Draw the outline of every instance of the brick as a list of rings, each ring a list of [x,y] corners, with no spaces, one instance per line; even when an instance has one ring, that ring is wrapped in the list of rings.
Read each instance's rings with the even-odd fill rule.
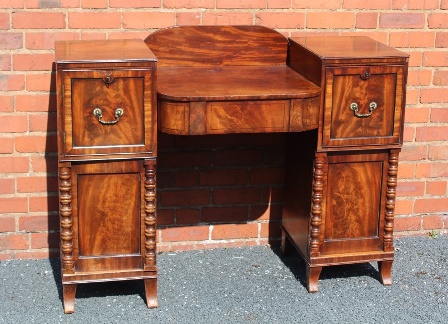
[[[157,221],[156,226],[161,226],[174,225],[175,221],[175,211],[172,209],[166,209],[158,208],[157,213]]]
[[[427,158],[427,152],[428,150],[427,145],[404,145],[402,151],[400,154],[400,158],[406,161],[416,161],[423,160]]]
[[[56,91],[55,86],[55,74],[49,73],[38,73],[36,74],[27,74],[26,77],[26,89],[29,91],[49,91],[54,92]]]
[[[446,32],[437,32],[436,37],[435,47],[438,48],[447,48],[448,46],[448,33]]]
[[[354,28],[356,18],[355,13],[351,12],[308,12],[306,18],[306,27],[309,28]]]
[[[282,205],[274,205],[267,204],[263,205],[251,206],[250,211],[249,217],[249,221],[262,220],[281,220],[282,216]]]
[[[176,210],[176,224],[180,225],[189,224],[196,224],[200,222],[200,217],[201,212],[200,209],[194,209],[189,208],[185,209],[180,209]]]
[[[22,153],[32,153],[57,152],[57,144],[56,135],[41,136],[37,135],[33,136],[18,136],[16,139],[16,151]]]
[[[1,75],[0,76],[0,91],[20,91],[25,89],[25,75],[21,74],[3,74]]]
[[[448,14],[446,13],[433,13],[428,15],[428,27],[431,28],[439,29],[440,28],[448,28]]]
[[[264,9],[266,6],[266,0],[216,0],[216,8],[219,9]]]
[[[442,126],[438,127],[432,126],[427,126],[425,127],[418,127],[417,130],[416,137],[416,141],[437,141],[448,140],[448,126]]]
[[[52,215],[50,216],[23,216],[19,218],[19,230],[22,231],[33,232],[53,230],[59,230],[59,217],[56,215]]]
[[[209,236],[209,226],[189,226],[187,227],[167,228],[161,230],[162,235],[162,242],[174,242],[193,241],[208,240]]]
[[[253,14],[246,12],[222,11],[205,11],[202,15],[202,24],[205,25],[253,25]]]
[[[250,238],[258,237],[258,223],[248,223],[246,224],[228,224],[214,225],[212,233],[212,239],[217,240],[227,239]]]
[[[108,0],[83,0],[82,3],[82,8],[91,9],[104,9],[108,8]]]
[[[260,233],[260,237],[265,238],[269,238],[270,242],[271,241],[275,239],[279,240],[281,237],[282,232],[281,227],[281,222],[270,222],[268,223],[262,223],[261,226]]]
[[[53,66],[54,58],[54,54],[39,54],[36,53],[32,54],[14,54],[13,59],[13,65],[15,71],[51,71]]]
[[[337,9],[341,8],[341,1],[339,0],[293,0],[292,3],[292,8],[303,9]]]
[[[11,178],[0,178],[0,195],[3,194],[13,194],[15,191],[15,180]]]
[[[0,71],[7,71],[11,70],[11,55],[9,54],[1,54],[0,52]]]
[[[34,177],[30,176],[31,177],[20,177],[16,179],[17,183],[17,192],[20,193],[46,192],[51,191],[56,192],[58,189],[57,183],[58,185],[57,177],[53,176],[38,177]]]
[[[53,248],[58,248],[59,246],[59,233],[33,233],[30,235],[31,241],[31,247],[32,249]]]
[[[0,235],[0,250],[19,250],[28,249],[29,247],[29,238],[27,234]]]
[[[448,9],[448,0],[441,0],[440,9]]]
[[[43,50],[54,49],[54,45],[56,40],[77,40],[80,38],[78,32],[62,32],[47,31],[43,32],[30,32],[26,33],[25,44],[26,48],[30,49]]]
[[[40,250],[19,251],[14,252],[14,259],[23,260],[27,259],[34,260],[42,259],[57,258],[59,257],[59,249],[48,250],[42,249],[38,249]]]
[[[161,0],[109,0],[109,4],[110,8],[157,8],[161,7]],[[168,2],[165,0],[164,3]]]
[[[14,139],[12,138],[4,138],[0,137],[0,154],[8,154],[13,153],[14,147]]]
[[[399,198],[397,198],[395,206],[395,215],[408,215],[412,214],[413,206],[413,201],[411,200],[403,200]]]
[[[408,126],[404,128],[404,132],[403,136],[404,142],[413,142],[415,139],[415,127]]]
[[[379,24],[380,28],[423,28],[425,25],[425,13],[387,13],[383,12],[385,13],[380,13],[380,17]]]
[[[31,158],[31,164],[32,172],[43,172],[52,173],[56,174],[58,170],[57,156],[45,155],[32,155]]]
[[[414,178],[415,174],[415,163],[401,163],[399,164],[398,173],[398,178],[401,179],[410,179]]]
[[[62,0],[27,0],[26,5],[27,9],[34,9],[53,8],[61,8],[62,6]]]
[[[261,192],[259,187],[251,188],[253,187],[245,187],[243,188],[218,189],[213,190],[213,203],[220,205],[225,204],[229,205],[240,204],[251,204],[260,202],[260,196]]]
[[[419,107],[421,108],[406,108],[405,118],[405,122],[412,123],[425,123],[429,121],[430,112],[430,108],[423,108]]]
[[[408,77],[407,84],[410,86],[420,86],[424,85],[427,86],[431,84],[432,80],[432,71],[430,70],[418,70],[411,69],[408,73]]]
[[[94,32],[90,32],[84,31],[83,33],[82,31],[81,38],[83,40],[103,40],[107,39],[107,37],[106,33]]]
[[[439,215],[428,215],[424,217],[423,218],[423,229],[427,230],[432,229],[442,229],[444,224],[445,216]]]
[[[30,212],[43,212],[47,213],[58,212],[59,205],[58,196],[55,196],[56,192],[52,193],[50,192],[47,194],[54,194],[54,196],[46,196],[30,197],[29,200],[29,208]]]
[[[0,112],[13,112],[14,110],[14,96],[4,96],[0,95]]]
[[[400,231],[416,231],[421,230],[422,224],[422,218],[418,216],[413,216],[411,217],[396,217],[394,221],[394,230],[399,232]]]
[[[409,50],[406,52],[410,55],[409,60],[409,67],[416,67],[421,68],[422,64],[422,58],[423,56],[421,51],[415,51]]]
[[[433,178],[448,177],[448,162],[444,162],[436,161],[438,162],[424,163],[417,164],[416,169],[416,177],[419,178]]]
[[[28,119],[26,115],[14,115],[8,116],[2,116],[2,118],[0,118],[0,133],[22,133],[27,131],[28,127]]]
[[[21,49],[23,46],[23,34],[21,33],[9,32],[0,32],[0,50],[8,50]]]
[[[444,143],[443,145],[430,145],[429,148],[429,152],[428,157],[429,155],[429,160],[433,161],[440,160],[448,160],[448,144]]]
[[[432,195],[435,196],[442,196],[446,195],[447,191],[447,181],[431,181],[426,183],[426,194]]]
[[[444,87],[445,88],[436,88],[422,89],[421,92],[421,103],[431,103],[444,102],[448,102],[448,88]]]
[[[199,183],[199,172],[197,171],[185,170],[187,171],[179,171],[175,172],[174,177],[174,186],[176,187],[180,187],[197,186]]]
[[[200,173],[200,186],[216,186],[237,185],[242,185],[248,183],[248,171],[241,169],[228,169],[224,170],[206,170]]]
[[[176,15],[176,25],[180,26],[191,25],[200,25],[202,13],[200,12],[177,12]]]
[[[61,0],[62,9],[63,8],[79,8],[80,6],[80,0]]]
[[[354,27],[361,29],[374,29],[378,27],[378,13],[364,12],[360,12],[356,14],[356,26]]]
[[[428,199],[430,198],[421,199],[417,198],[415,202],[414,208],[414,212],[417,213],[429,213],[446,212],[447,210],[448,202],[448,198],[444,197],[442,198],[434,198]]]
[[[411,31],[404,31],[402,32],[390,32],[390,38],[389,45],[393,47],[433,47],[435,40],[435,32]]]
[[[13,8],[24,8],[25,1],[21,0],[0,0],[0,8],[4,8],[8,9]]]
[[[14,29],[50,29],[65,28],[66,26],[65,17],[66,19],[65,13],[61,12],[48,12],[44,11],[34,12],[22,12],[18,12],[12,13],[12,25]]]
[[[397,196],[402,197],[408,197],[423,196],[425,191],[425,183],[421,182],[414,181],[412,182],[399,182],[397,186],[396,193],[397,191]]]
[[[250,177],[250,183],[253,184],[283,184],[285,175],[284,172],[284,168],[271,168],[265,167],[267,168],[254,168],[251,170]]]
[[[16,98],[16,111],[25,112],[41,112],[56,111],[56,101],[53,96],[45,95],[33,95],[27,94],[29,95],[18,95]]]
[[[15,232],[15,218],[13,217],[0,217],[0,233],[11,232]],[[1,180],[0,183],[1,185]],[[1,192],[1,188],[0,190]]]
[[[227,206],[225,207],[203,207],[201,211],[200,222],[212,223],[235,222],[243,222],[248,220],[249,207],[245,206]]]
[[[203,167],[212,165],[212,159],[213,153],[209,151],[200,151],[198,152],[160,152],[158,158],[158,167],[169,168],[195,167]]]
[[[123,12],[123,27],[129,29],[136,29],[157,28],[161,28],[168,27],[174,25],[175,21],[175,12]]]
[[[444,123],[448,122],[448,108],[432,108],[431,111],[431,122]]]
[[[93,29],[97,28],[100,29],[104,29],[121,28],[121,13],[117,12],[84,12],[68,12],[68,22],[69,28],[75,29],[73,28]]]
[[[263,160],[263,151],[259,150],[219,150],[215,152],[213,162],[215,166],[233,166],[252,165],[256,165],[260,164]]]
[[[434,66],[439,67],[437,66],[443,67],[448,66],[448,52],[446,51],[438,51],[434,52],[425,52],[423,55],[423,65],[426,66]]]
[[[195,206],[208,205],[210,202],[210,197],[211,195],[210,190],[197,189],[195,190],[185,190],[165,191],[160,193],[159,204],[164,207],[171,206]]]
[[[29,172],[29,157],[5,156],[7,157],[0,157],[0,173],[24,173]]]
[[[411,10],[420,10],[437,9],[438,7],[439,1],[437,0],[392,0],[392,4],[391,7],[392,9]]]
[[[344,0],[343,3],[343,8],[348,9],[364,9],[362,10],[369,9],[389,9],[390,7],[390,0],[377,0],[373,1],[357,0]]]
[[[56,115],[52,114],[49,115],[47,114],[43,115],[29,115],[29,131],[33,132],[46,131],[56,131],[57,128]]]
[[[6,30],[10,29],[10,26],[9,13],[4,12],[0,12],[0,30]]]
[[[270,9],[287,9],[291,7],[291,1],[289,0],[267,0],[267,8]]]
[[[448,71],[446,70],[436,70],[435,72],[434,70],[433,84],[437,86],[444,86],[448,85]]]

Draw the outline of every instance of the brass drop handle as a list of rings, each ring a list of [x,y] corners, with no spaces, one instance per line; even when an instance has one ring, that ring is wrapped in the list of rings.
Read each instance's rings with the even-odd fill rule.
[[[369,113],[363,114],[358,113],[359,108],[357,103],[351,103],[350,105],[350,109],[355,112],[354,113],[354,114],[356,117],[363,118],[371,116],[374,110],[378,107],[377,103],[372,101],[369,105]]]
[[[102,120],[102,110],[99,108],[95,108],[93,111],[93,115],[97,117],[99,122],[104,125],[112,125],[118,123],[119,120],[122,115],[123,117],[124,111],[122,108],[119,108],[115,109],[115,120],[109,121]]]

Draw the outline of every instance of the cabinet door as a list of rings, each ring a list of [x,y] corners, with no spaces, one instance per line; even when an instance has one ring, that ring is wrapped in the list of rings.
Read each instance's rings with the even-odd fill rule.
[[[82,163],[72,165],[74,201],[73,211],[74,219],[74,246],[76,269],[82,271],[140,269],[142,265],[143,248],[142,241],[144,224],[143,187],[144,172],[143,161],[127,161],[125,162]]]
[[[123,70],[88,70],[62,71],[63,96],[62,105],[63,114],[62,125],[62,148],[65,157],[94,158],[103,158],[107,156],[148,156],[155,155],[155,142],[156,108],[153,102],[154,98],[151,69],[127,69]]]
[[[359,66],[357,67],[330,67],[326,69],[326,80],[322,147],[340,147],[392,145],[401,145],[401,139],[404,102],[404,66]]]
[[[323,207],[323,232],[324,238],[321,251],[322,254],[328,254],[373,251],[382,251],[382,246],[385,210],[385,197],[387,181],[388,157],[387,153],[375,153],[368,154],[357,153],[345,154],[328,154],[328,160],[326,182]]]

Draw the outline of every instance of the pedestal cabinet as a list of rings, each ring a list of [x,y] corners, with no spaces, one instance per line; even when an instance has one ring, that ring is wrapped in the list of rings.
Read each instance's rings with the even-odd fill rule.
[[[156,171],[157,145],[156,58],[141,40],[106,40],[102,41],[56,41],[57,99],[60,221],[60,243],[64,310],[67,314],[73,312],[77,284],[106,281],[144,279],[147,307],[157,307],[156,231]]]
[[[286,198],[282,224],[283,230],[282,247],[285,252],[291,247],[295,247],[307,262],[308,291],[313,292],[318,291],[318,279],[323,266],[378,261],[381,279],[386,286],[392,283],[391,272],[394,257],[393,236],[393,225],[397,179],[398,155],[402,142],[405,100],[405,90],[408,62],[408,55],[366,37],[311,37],[290,39],[289,63],[292,68],[321,87],[321,108],[317,136],[312,134],[292,134],[288,148]],[[306,143],[299,153],[296,148],[298,142]]]

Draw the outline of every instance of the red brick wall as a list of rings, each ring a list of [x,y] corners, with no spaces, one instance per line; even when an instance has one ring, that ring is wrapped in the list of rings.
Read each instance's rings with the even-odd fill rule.
[[[433,230],[447,232],[448,199],[447,194],[448,166],[448,0],[145,0],[0,0],[0,259],[45,257],[57,252],[58,238],[55,100],[54,75],[51,71],[54,58],[54,40],[61,39],[143,38],[156,29],[177,24],[261,24],[278,30],[288,36],[323,34],[337,35],[348,34],[366,35],[411,54],[408,84],[405,141],[400,161],[395,230],[397,235],[426,234]],[[163,250],[258,244],[278,242],[283,170],[282,135],[264,136],[193,137],[187,138],[164,135],[160,137],[159,170],[159,246]]]

